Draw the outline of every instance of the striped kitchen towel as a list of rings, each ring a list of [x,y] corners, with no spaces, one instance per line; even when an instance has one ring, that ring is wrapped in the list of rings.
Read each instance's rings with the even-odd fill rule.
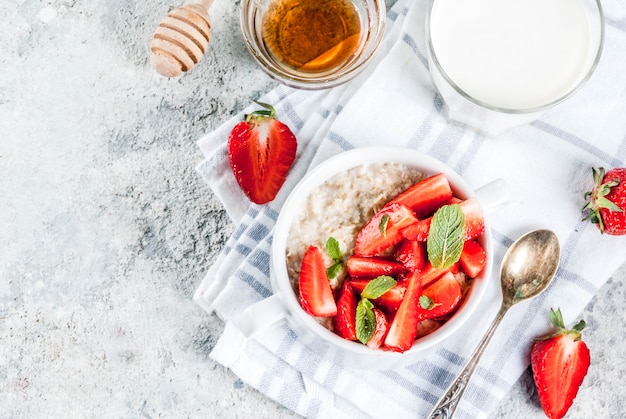
[[[334,89],[314,92],[278,87],[260,100],[275,105],[279,119],[291,126],[299,141],[298,157],[277,199],[265,206],[251,205],[240,191],[229,168],[226,150],[228,132],[251,107],[198,141],[206,159],[196,168],[223,204],[237,228],[197,290],[194,300],[208,311],[215,311],[227,324],[210,357],[231,369],[245,382],[290,409],[306,417],[425,417],[470,354],[499,309],[500,293],[497,270],[504,253],[515,239],[534,228],[549,228],[557,233],[562,247],[562,260],[554,283],[539,297],[514,307],[504,319],[484,355],[456,413],[463,418],[487,417],[526,368],[532,339],[548,329],[547,317],[550,307],[560,307],[565,318],[573,321],[613,272],[626,261],[626,237],[601,236],[595,227],[580,220],[584,193],[591,185],[591,166],[616,167],[626,164],[626,77],[626,14],[619,0],[603,1],[606,17],[606,40],[602,59],[592,79],[575,96],[532,123],[489,139],[469,128],[449,123],[442,112],[444,107],[429,78],[423,26],[427,0],[398,0],[388,13],[386,38],[376,61],[356,79]],[[489,217],[494,239],[494,277],[481,308],[469,324],[474,325],[421,361],[398,369],[379,371],[355,370],[343,366],[330,357],[311,351],[285,323],[250,339],[244,337],[232,320],[247,307],[272,295],[269,277],[269,259],[273,227],[286,196],[308,170],[329,157],[346,150],[371,145],[390,145],[420,150],[450,165],[476,188],[496,178],[506,179],[514,195],[511,203]]]

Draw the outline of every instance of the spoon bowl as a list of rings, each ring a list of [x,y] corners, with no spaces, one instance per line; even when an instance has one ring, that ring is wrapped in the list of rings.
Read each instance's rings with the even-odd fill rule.
[[[451,384],[430,413],[429,418],[451,418],[487,345],[505,314],[514,304],[534,297],[543,291],[551,282],[557,270],[560,258],[560,247],[556,234],[549,230],[542,229],[532,231],[522,236],[507,250],[501,265],[500,276],[502,292],[502,302],[499,312],[486,333],[458,376]]]
[[[560,257],[560,247],[556,236],[551,230],[535,230],[521,237],[508,250],[502,262],[500,275],[503,298],[503,302],[510,306],[524,300],[535,296],[545,289],[552,279],[556,272]]]

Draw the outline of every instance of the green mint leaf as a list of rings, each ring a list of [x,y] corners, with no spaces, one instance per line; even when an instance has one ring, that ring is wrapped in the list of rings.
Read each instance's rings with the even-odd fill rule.
[[[388,214],[384,214],[381,219],[379,225],[379,229],[381,233],[385,238],[386,236],[387,227],[390,219],[390,218]]]
[[[362,297],[368,299],[374,299],[378,298],[384,294],[395,286],[397,282],[392,277],[388,276],[380,276],[373,279],[366,285],[361,294]]]
[[[430,310],[434,308],[436,306],[431,298],[425,295],[421,295],[419,298],[419,304],[422,309],[426,310]]]
[[[464,244],[464,214],[458,204],[452,204],[443,206],[437,210],[433,216],[427,240],[427,248],[428,258],[432,265],[437,269],[442,269],[451,266],[459,260]]]
[[[339,262],[343,259],[343,255],[340,249],[338,241],[333,237],[329,237],[326,243],[326,249],[328,254],[335,262]]]
[[[374,333],[376,324],[375,315],[373,311],[373,304],[368,299],[364,298],[359,301],[356,310],[356,332],[358,340],[364,344],[366,344],[372,337]]]
[[[343,263],[339,262],[332,265],[326,269],[326,275],[328,279],[334,279],[338,275],[342,268],[342,264]]]

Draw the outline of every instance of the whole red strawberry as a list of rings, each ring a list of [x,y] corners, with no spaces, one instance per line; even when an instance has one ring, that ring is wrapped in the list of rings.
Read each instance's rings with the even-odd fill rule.
[[[581,339],[581,332],[586,324],[582,320],[571,329],[565,328],[560,310],[555,311],[551,309],[550,314],[551,323],[558,329],[555,333],[537,339],[531,350],[531,366],[541,405],[546,415],[551,419],[562,418],[571,406],[590,364],[590,353],[588,347]]]
[[[626,168],[617,168],[610,170],[605,174],[604,167],[597,170],[593,168],[593,173],[594,185],[593,189],[585,194],[586,203],[582,211],[589,211],[584,219],[597,224],[601,232],[613,235],[622,235],[626,234]]]
[[[271,105],[254,101],[264,108],[246,115],[245,120],[237,124],[230,133],[228,141],[228,155],[233,173],[239,185],[247,197],[253,202],[259,204],[264,204],[273,200],[282,186],[295,158],[297,147],[296,139],[289,127],[275,118],[275,110]]]

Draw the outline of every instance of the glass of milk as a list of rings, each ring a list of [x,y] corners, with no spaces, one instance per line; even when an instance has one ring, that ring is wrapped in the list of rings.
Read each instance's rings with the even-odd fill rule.
[[[449,119],[469,125],[489,135],[496,135],[509,128],[530,122],[549,109],[568,98],[581,88],[591,76],[600,58],[604,37],[604,19],[600,0],[430,0],[426,21],[429,66],[433,81],[446,104]]]

